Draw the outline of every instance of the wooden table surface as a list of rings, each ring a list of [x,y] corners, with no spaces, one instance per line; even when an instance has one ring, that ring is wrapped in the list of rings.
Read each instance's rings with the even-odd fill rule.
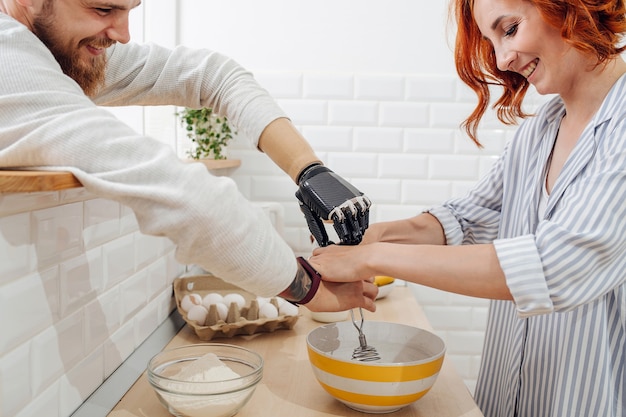
[[[309,311],[301,306],[301,316],[292,330],[279,330],[272,333],[260,333],[249,336],[237,336],[227,339],[221,338],[210,341],[244,346],[260,353],[265,361],[263,378],[251,399],[237,415],[237,417],[257,417],[261,416],[284,417],[364,416],[371,415],[352,410],[326,393],[315,379],[307,354],[306,335],[313,329],[323,324],[311,319]],[[432,389],[422,398],[409,406],[388,415],[395,417],[477,417],[483,416],[450,361],[446,358],[439,376]],[[373,313],[366,312],[365,319],[401,323],[432,330],[422,310],[417,303],[409,288],[397,285],[386,298],[377,300],[377,311]],[[145,371],[108,416],[113,417],[167,417],[171,416],[159,402],[148,382]],[[189,326],[185,325],[166,348],[189,344],[202,343]]]

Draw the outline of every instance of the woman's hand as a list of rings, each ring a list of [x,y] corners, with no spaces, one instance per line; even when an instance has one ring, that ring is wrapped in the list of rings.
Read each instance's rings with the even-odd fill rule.
[[[332,312],[349,310],[349,309],[361,307],[369,311],[375,312],[376,306],[374,301],[378,293],[378,287],[370,280],[364,281],[342,282],[333,282],[322,280],[318,290],[312,300],[305,305],[309,310],[314,311]]]
[[[322,277],[325,281],[342,282],[350,282],[364,280],[371,280],[374,274],[366,268],[366,262],[373,254],[376,249],[377,244],[362,245],[357,246],[337,245],[332,245],[321,248],[316,248],[308,261]]]

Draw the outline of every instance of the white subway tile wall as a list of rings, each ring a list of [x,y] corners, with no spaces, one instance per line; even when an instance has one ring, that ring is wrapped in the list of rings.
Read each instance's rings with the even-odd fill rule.
[[[174,260],[174,248],[168,240],[141,234],[131,211],[117,203],[92,196],[83,189],[49,193],[0,194],[0,335],[0,417],[68,416],[163,322],[174,308],[171,283],[185,268]]]

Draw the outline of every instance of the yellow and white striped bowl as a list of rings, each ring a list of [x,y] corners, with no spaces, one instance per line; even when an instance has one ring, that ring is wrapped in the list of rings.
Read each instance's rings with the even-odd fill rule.
[[[309,358],[316,378],[323,388],[332,396],[355,410],[368,413],[386,413],[398,410],[414,402],[424,396],[434,384],[443,363],[445,352],[445,345],[442,339],[426,330],[396,323],[365,321],[363,329],[368,345],[374,346],[381,357],[379,361],[363,362],[352,359],[352,352],[359,346],[358,333],[350,320],[325,325],[312,330],[307,337],[307,346]]]

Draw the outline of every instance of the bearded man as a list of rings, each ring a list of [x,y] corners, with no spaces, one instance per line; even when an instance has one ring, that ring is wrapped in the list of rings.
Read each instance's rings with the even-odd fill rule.
[[[196,108],[209,107],[226,116],[251,143],[265,153],[300,186],[298,197],[309,224],[313,229],[332,208],[341,239],[358,244],[367,226],[369,200],[344,180],[325,167],[276,103],[248,72],[231,59],[213,51],[178,47],[172,50],[158,46],[131,43],[128,24],[129,13],[141,4],[139,0],[0,0],[0,168],[62,170],[71,171],[91,194],[117,201],[133,210],[143,233],[167,237],[175,243],[178,262],[197,265],[260,296],[280,295],[293,302],[306,304],[311,310],[336,311],[359,307],[374,311],[375,286],[370,281],[322,282],[303,258],[297,261],[292,250],[276,232],[267,218],[240,194],[231,179],[211,176],[201,164],[183,164],[170,147],[134,131],[100,106],[171,105]]]

